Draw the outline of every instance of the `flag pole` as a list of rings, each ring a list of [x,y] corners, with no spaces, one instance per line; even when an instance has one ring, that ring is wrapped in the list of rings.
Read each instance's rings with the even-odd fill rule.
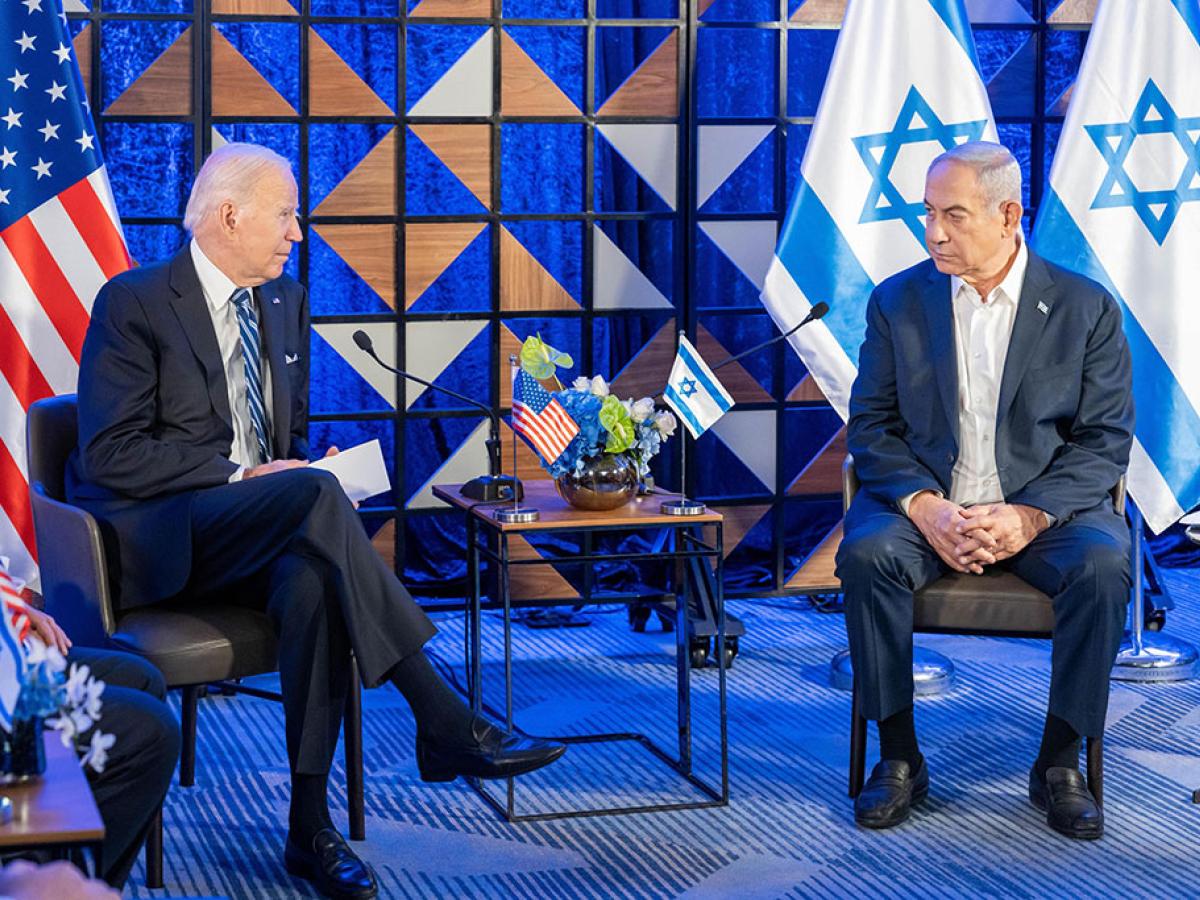
[[[689,434],[689,428],[685,423],[680,434],[680,487],[678,499],[674,500],[663,501],[659,507],[662,514],[674,516],[694,516],[703,514],[706,510],[705,504],[701,502],[687,499],[686,478],[686,450]],[[677,334],[681,338],[685,337],[685,331],[681,328]]]
[[[493,517],[499,524],[525,524],[535,522],[540,519],[540,511],[534,507],[522,507],[519,502],[520,498],[519,493],[513,490],[513,503],[512,507],[498,506],[493,512]],[[512,453],[514,480],[517,472],[517,435],[516,428],[512,427]],[[510,354],[510,384],[515,385],[515,379],[518,366],[518,356]]]

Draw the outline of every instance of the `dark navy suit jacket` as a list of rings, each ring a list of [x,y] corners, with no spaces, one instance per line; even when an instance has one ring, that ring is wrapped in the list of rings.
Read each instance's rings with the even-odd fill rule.
[[[187,245],[171,260],[122,273],[107,283],[97,296],[84,343],[79,372],[79,444],[66,472],[68,499],[98,517],[120,607],[157,602],[184,589],[191,563],[190,501],[196,490],[226,484],[238,466],[229,459],[233,434],[227,387],[214,326]],[[305,288],[286,276],[255,288],[262,339],[271,377],[273,439],[279,458],[307,459],[309,310]]]
[[[1063,521],[1104,501],[1127,467],[1134,423],[1130,357],[1117,304],[1099,285],[1030,253],[999,391],[995,452],[1005,501],[1039,508]],[[863,487],[892,504],[915,491],[930,489],[949,495],[953,466],[958,457],[958,384],[950,279],[927,260],[882,282],[871,295],[867,310],[867,328],[850,400],[848,447]]]

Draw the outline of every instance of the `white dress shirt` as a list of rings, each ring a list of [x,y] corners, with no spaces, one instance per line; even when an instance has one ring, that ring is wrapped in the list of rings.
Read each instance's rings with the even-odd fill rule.
[[[233,425],[233,437],[229,459],[241,467],[229,481],[239,481],[245,469],[257,465],[257,437],[249,411],[243,354],[236,309],[231,297],[239,287],[208,259],[193,238],[190,245],[191,255],[210,314],[220,351]],[[262,378],[267,429],[271,429],[272,389],[268,361],[265,353],[261,353]]]
[[[985,299],[970,285],[957,275],[950,278],[950,299],[952,305],[958,379],[959,455],[953,469],[949,500],[961,506],[1004,501],[995,454],[995,444],[999,390],[1028,261],[1028,251],[1022,239],[1011,268],[1001,283]],[[900,505],[905,515],[916,492],[901,499]]]

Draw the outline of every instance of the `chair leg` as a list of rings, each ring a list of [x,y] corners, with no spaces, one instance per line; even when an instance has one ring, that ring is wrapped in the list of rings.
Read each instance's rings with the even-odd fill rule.
[[[160,806],[151,823],[147,836],[145,847],[146,887],[154,889],[163,888],[163,828],[162,807]]]
[[[1089,737],[1086,741],[1086,775],[1088,786],[1098,806],[1103,806],[1103,737]]]
[[[182,691],[182,744],[180,762],[180,786],[185,787],[194,786],[197,724],[197,707],[202,685],[185,686]]]
[[[852,716],[850,742],[850,755],[848,793],[851,798],[857,798],[862,788],[864,782],[866,753],[867,723],[860,714],[860,700],[856,684],[852,690]]]
[[[365,840],[364,784],[362,746],[362,709],[361,684],[356,661],[352,660],[350,677],[351,685],[347,700],[344,724],[344,742],[350,839],[356,841]]]

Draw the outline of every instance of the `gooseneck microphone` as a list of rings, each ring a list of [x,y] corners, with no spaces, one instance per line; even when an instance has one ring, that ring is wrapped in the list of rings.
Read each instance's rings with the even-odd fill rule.
[[[380,358],[374,349],[371,337],[362,329],[354,331],[353,336],[354,343],[384,369],[408,380],[448,395],[484,413],[489,418],[489,436],[485,444],[487,448],[489,473],[470,480],[461,487],[460,493],[469,499],[488,502],[522,499],[524,489],[515,475],[501,475],[501,448],[499,416],[492,408],[468,396],[389,365]]]
[[[729,356],[712,367],[713,371],[752,353],[785,339],[807,324],[823,317],[830,309],[826,302],[822,301],[814,305],[804,319],[788,331],[734,355]]]

